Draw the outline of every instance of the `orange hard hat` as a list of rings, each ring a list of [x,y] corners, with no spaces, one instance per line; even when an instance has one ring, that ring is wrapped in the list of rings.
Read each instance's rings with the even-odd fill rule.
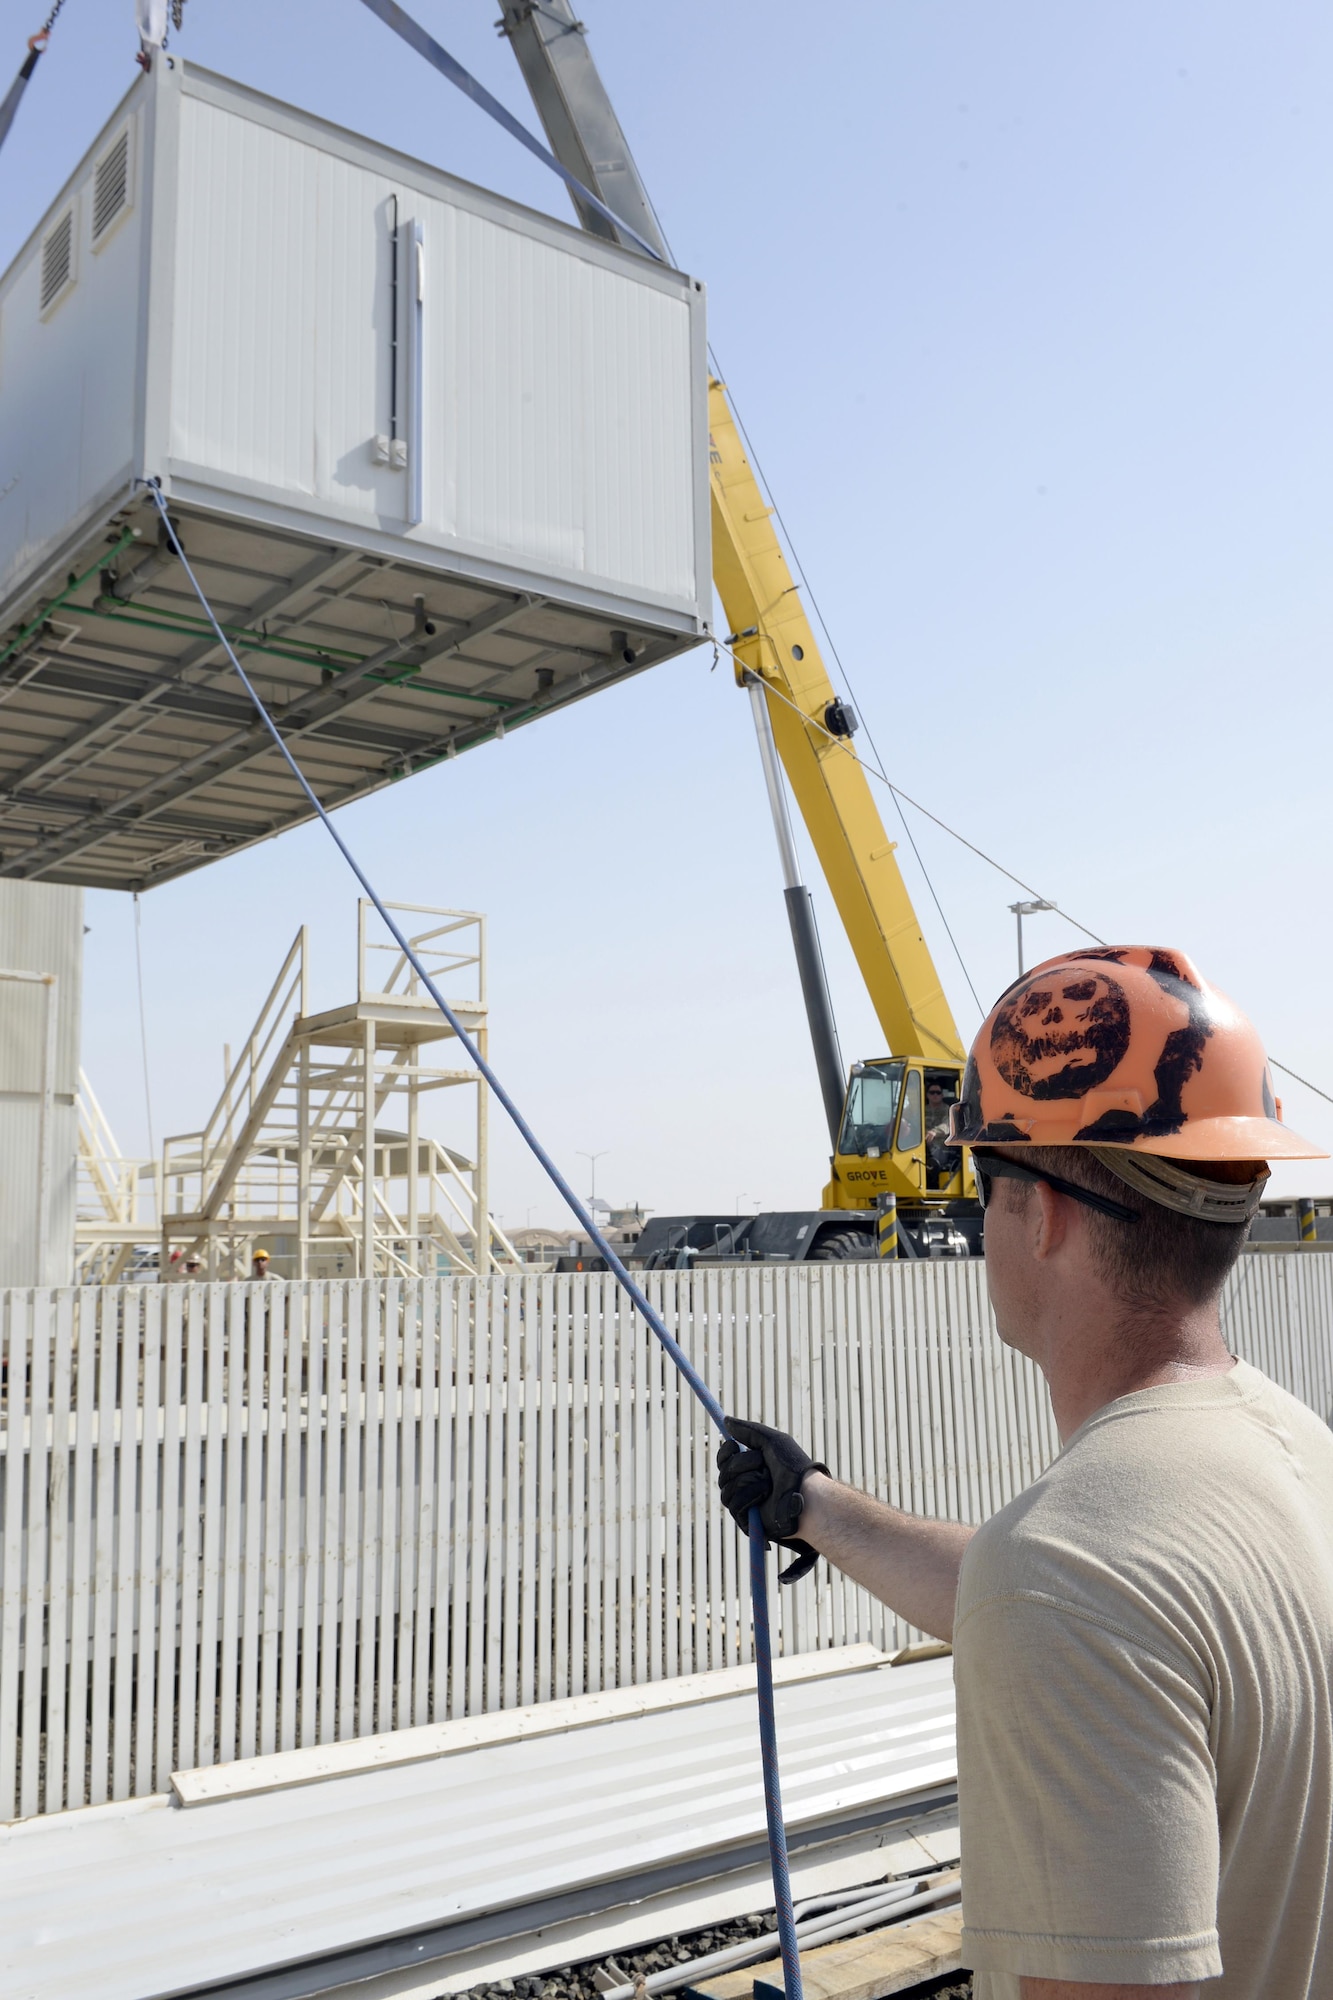
[[[1283,1125],[1263,1046],[1251,1022],[1178,951],[1145,947],[1080,949],[1051,959],[1024,975],[1002,994],[976,1036],[965,1073],[960,1101],[951,1109],[950,1140],[954,1143],[1125,1148],[1191,1162],[1327,1158],[1327,1152]]]

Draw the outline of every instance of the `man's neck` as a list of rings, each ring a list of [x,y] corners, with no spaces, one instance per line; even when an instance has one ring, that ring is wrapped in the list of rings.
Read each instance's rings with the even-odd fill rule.
[[[1227,1373],[1235,1364],[1222,1335],[1216,1301],[1183,1312],[1150,1317],[1131,1315],[1094,1327],[1080,1314],[1048,1327],[1040,1362],[1048,1382],[1060,1437],[1064,1443],[1098,1410],[1135,1391]]]

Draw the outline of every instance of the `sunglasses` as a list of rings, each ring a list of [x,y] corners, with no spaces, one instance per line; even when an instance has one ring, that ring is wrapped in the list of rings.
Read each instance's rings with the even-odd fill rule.
[[[993,1181],[1001,1177],[1023,1182],[1042,1181],[1060,1193],[1084,1205],[1123,1221],[1135,1222],[1141,1218],[1137,1211],[1059,1176],[998,1154],[973,1149],[973,1166],[979,1204],[984,1212],[990,1203]]]

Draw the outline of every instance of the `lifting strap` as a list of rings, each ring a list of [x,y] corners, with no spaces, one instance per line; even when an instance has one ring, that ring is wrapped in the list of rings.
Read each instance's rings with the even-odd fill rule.
[[[514,138],[560,178],[587,205],[656,262],[662,262],[660,253],[568,170],[477,79],[393,0],[362,0],[365,5]]]
[[[7,94],[0,104],[0,148],[4,144],[26,88],[48,43],[52,28],[65,0],[55,0],[43,28],[29,38],[27,56]]]
[[[144,52],[164,48],[169,30],[168,0],[135,0],[136,24],[140,38],[141,48]]]

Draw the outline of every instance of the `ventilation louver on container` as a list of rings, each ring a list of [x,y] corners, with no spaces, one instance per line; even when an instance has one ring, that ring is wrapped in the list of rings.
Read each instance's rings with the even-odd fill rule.
[[[111,149],[97,165],[94,181],[92,224],[92,240],[95,246],[102,239],[116,218],[127,208],[129,199],[130,133],[128,125],[122,131]]]
[[[44,315],[73,281],[74,217],[72,206],[62,216],[45,238],[42,251],[40,310]]]

